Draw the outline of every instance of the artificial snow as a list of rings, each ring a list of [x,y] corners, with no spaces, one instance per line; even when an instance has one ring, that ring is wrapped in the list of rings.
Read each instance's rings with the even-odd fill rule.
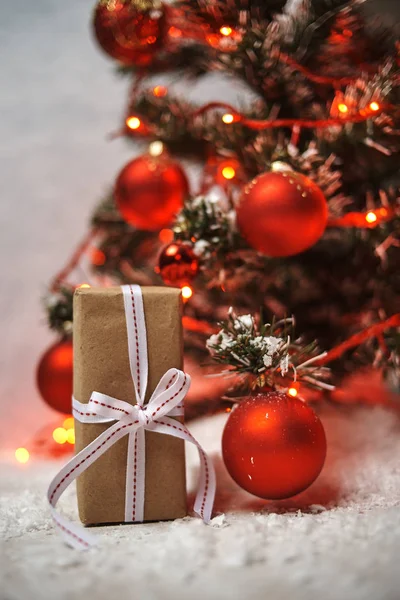
[[[215,515],[208,527],[192,516],[172,522],[95,528],[100,544],[88,552],[80,553],[66,547],[54,530],[46,504],[45,493],[49,481],[60,467],[59,463],[30,463],[18,466],[3,460],[0,484],[0,517],[2,545],[1,576],[1,598],[5,600],[69,600],[75,598],[106,600],[117,598],[151,599],[272,600],[398,600],[400,587],[398,560],[400,548],[400,420],[397,414],[379,407],[350,409],[339,407],[323,409],[321,416],[326,429],[328,444],[327,463],[320,477],[308,491],[288,501],[266,502],[245,493],[232,482],[222,464],[219,451],[221,432],[226,416],[220,415],[192,424],[191,431],[214,457],[218,480]],[[75,496],[72,488],[60,502],[64,514],[76,518]],[[193,488],[197,472],[196,453],[187,448],[189,486]]]

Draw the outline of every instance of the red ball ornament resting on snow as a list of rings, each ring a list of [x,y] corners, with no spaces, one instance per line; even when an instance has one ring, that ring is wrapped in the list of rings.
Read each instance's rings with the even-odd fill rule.
[[[250,493],[265,499],[283,499],[296,495],[310,486],[320,473],[324,464],[326,453],[326,440],[324,430],[320,420],[310,407],[299,399],[290,397],[282,393],[272,391],[268,393],[246,398],[231,412],[223,433],[222,442],[223,458],[228,472],[238,485]]]
[[[320,238],[324,232],[327,221],[327,204],[322,190],[310,179],[301,174],[291,171],[284,172],[268,172],[257,177],[245,187],[237,211],[237,221],[239,230],[250,246],[265,255],[272,257],[282,257],[298,254],[313,246]]]
[[[166,152],[158,156],[144,155],[129,162],[122,170],[117,179],[115,189],[115,197],[117,206],[124,220],[139,229],[154,231],[161,229],[170,225],[176,215],[182,207],[189,190],[189,184],[186,176],[179,164],[170,159]]]
[[[167,285],[180,286],[190,284],[197,274],[199,269],[199,260],[190,245],[181,241],[177,241],[169,244],[162,250],[159,259],[159,265],[158,270],[163,280]]]
[[[39,363],[37,371],[37,385],[40,393],[44,401],[52,408],[62,413],[70,414],[72,409],[73,373],[73,353],[72,340],[68,339],[62,339],[50,347],[42,357]]]
[[[147,66],[151,63],[156,52],[163,44],[166,34],[165,14],[161,2],[157,3],[150,0],[99,0],[95,9],[93,23],[96,39],[104,51],[113,58],[127,65]]]

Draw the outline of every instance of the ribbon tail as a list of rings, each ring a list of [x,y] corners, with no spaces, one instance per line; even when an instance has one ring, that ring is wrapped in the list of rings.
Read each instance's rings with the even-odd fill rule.
[[[83,526],[70,521],[65,517],[59,513],[50,505],[50,512],[56,527],[59,531],[66,544],[71,547],[78,550],[87,550],[97,544],[97,537],[87,531]]]
[[[125,508],[125,522],[143,522],[144,518],[145,480],[145,434],[143,428],[140,428],[129,434],[126,479]]]
[[[47,496],[52,516],[56,526],[60,531],[69,546],[85,550],[92,546],[96,537],[89,533],[81,525],[73,523],[58,513],[55,508],[60,497],[73,481],[82,473],[117,441],[128,433],[127,428],[135,423],[125,424],[117,422],[100,435],[67,463],[53,479],[49,486]]]
[[[147,428],[160,433],[174,436],[194,444],[197,448],[200,460],[200,479],[194,505],[194,511],[202,518],[205,523],[209,523],[211,518],[215,496],[216,488],[216,479],[214,467],[211,460],[201,446],[184,425],[175,420],[165,416],[151,423]]]

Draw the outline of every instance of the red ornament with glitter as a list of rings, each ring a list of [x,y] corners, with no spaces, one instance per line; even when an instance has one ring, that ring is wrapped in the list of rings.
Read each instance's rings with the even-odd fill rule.
[[[327,204],[323,192],[312,180],[301,174],[291,171],[283,172],[268,172],[257,177],[245,187],[237,211],[237,222],[240,231],[251,247],[263,254],[272,257],[282,257],[298,254],[313,246],[323,234],[327,223]]]
[[[178,286],[186,285],[192,282],[199,270],[199,260],[190,245],[183,242],[177,241],[169,244],[162,250],[159,259],[159,265],[158,270],[163,280],[167,285]]]
[[[223,433],[222,444],[223,458],[228,472],[238,485],[252,494],[265,499],[283,499],[296,495],[309,487],[318,476],[324,464],[326,453],[326,440],[324,430],[320,420],[310,407],[299,399],[290,397],[282,393],[273,391],[245,399],[231,412]]]
[[[117,206],[124,220],[128,223],[142,230],[158,230],[171,224],[175,216],[180,210],[189,191],[189,186],[187,178],[183,170],[178,163],[172,160],[164,153],[159,156],[144,155],[133,160],[124,167],[117,178],[115,189],[115,197]]]
[[[72,409],[73,373],[73,353],[72,340],[68,339],[62,339],[50,347],[42,357],[39,363],[37,371],[37,385],[42,398],[50,407],[62,413],[70,414]]]
[[[95,9],[93,23],[95,36],[102,49],[110,56],[126,65],[147,66],[152,62],[154,55],[162,46],[166,35],[165,14],[162,4],[147,0],[99,0]]]

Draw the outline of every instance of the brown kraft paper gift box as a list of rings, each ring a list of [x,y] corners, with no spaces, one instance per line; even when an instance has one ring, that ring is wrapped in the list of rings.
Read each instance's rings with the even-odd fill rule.
[[[122,289],[116,288],[78,288],[74,297],[74,398],[86,404],[94,390],[133,404],[137,403],[129,364],[127,334]],[[186,495],[184,441],[171,436],[146,431],[145,501],[144,510],[144,521],[180,519],[187,514]],[[146,395],[146,403],[162,377],[169,368],[182,369],[183,357],[183,344],[181,318],[182,302],[180,290],[175,288],[159,287],[142,287],[147,336],[149,374]],[[80,520],[86,525],[124,522],[126,468],[128,436],[124,436],[110,448],[77,478],[77,494]],[[77,453],[108,428],[109,424],[85,424],[75,421],[76,442],[75,447]]]

